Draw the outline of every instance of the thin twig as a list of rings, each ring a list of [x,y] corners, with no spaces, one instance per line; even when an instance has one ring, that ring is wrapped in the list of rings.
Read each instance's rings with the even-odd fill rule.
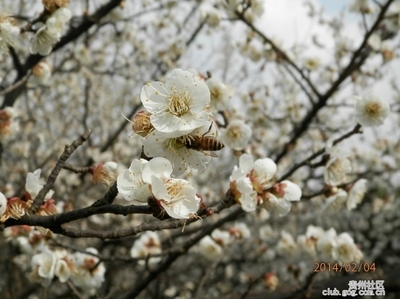
[[[37,210],[43,203],[45,197],[48,192],[53,186],[56,180],[58,175],[63,167],[66,161],[78,147],[84,143],[89,137],[91,133],[91,129],[82,134],[79,138],[75,140],[69,145],[65,146],[64,152],[63,152],[52,171],[47,180],[45,184],[35,199],[29,210],[30,213],[34,214]]]
[[[19,80],[12,85],[8,86],[8,87],[1,91],[0,92],[0,96],[2,96],[6,95],[11,92],[18,88],[26,83],[31,74],[31,71],[28,72],[28,73]]]
[[[68,163],[63,163],[65,164],[61,167],[64,169],[69,170],[75,173],[86,173],[90,171],[91,167],[77,167],[72,165]]]
[[[326,148],[325,147],[320,150],[314,153],[301,162],[299,163],[295,163],[292,168],[287,171],[279,180],[280,181],[284,180],[291,176],[295,171],[304,166],[309,165],[311,161],[324,153],[325,153]],[[362,133],[361,127],[358,123],[351,132],[349,132],[338,138],[333,141],[333,145],[335,145],[355,134],[359,134]]]

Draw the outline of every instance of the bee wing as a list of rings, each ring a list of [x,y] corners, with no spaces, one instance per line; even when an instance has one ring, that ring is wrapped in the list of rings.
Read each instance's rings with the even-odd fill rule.
[[[209,156],[217,158],[218,156],[215,152],[211,151],[203,151],[204,154]]]

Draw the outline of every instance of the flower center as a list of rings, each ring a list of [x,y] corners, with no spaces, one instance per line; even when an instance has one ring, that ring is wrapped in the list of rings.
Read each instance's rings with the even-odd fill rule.
[[[183,198],[182,190],[184,186],[180,183],[178,182],[174,182],[170,180],[171,181],[167,182],[166,186],[168,194],[171,196],[171,202],[169,203],[174,203],[179,201],[183,199],[182,196]]]
[[[181,148],[185,147],[186,144],[190,145],[194,139],[194,137],[190,135],[185,135],[175,138],[168,138],[165,144],[165,149],[169,149],[172,152],[177,156],[179,156],[178,151]]]
[[[232,126],[227,133],[227,136],[232,140],[238,139],[240,138],[242,134],[241,130],[239,126]]]
[[[188,91],[186,87],[185,88],[183,92],[177,92],[176,88],[174,87],[173,87],[169,96],[168,95],[168,100],[167,111],[174,115],[179,117],[185,114],[190,111],[190,108],[189,103],[191,98]]]
[[[378,115],[380,110],[381,110],[381,106],[380,103],[376,102],[370,102],[372,103],[368,103],[365,107],[365,112],[367,115],[374,116]]]

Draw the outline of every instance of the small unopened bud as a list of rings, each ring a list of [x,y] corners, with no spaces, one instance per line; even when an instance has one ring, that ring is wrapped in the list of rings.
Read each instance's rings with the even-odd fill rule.
[[[116,180],[118,174],[117,172],[118,164],[114,162],[104,162],[97,165],[92,172],[93,176],[92,179],[94,184],[100,183],[107,187],[110,187]]]
[[[133,131],[137,134],[143,137],[146,137],[150,132],[154,130],[154,128],[150,121],[150,117],[151,115],[149,112],[145,111],[139,111],[134,117],[133,119],[132,126]]]
[[[32,71],[33,79],[33,83],[44,85],[46,85],[50,79],[51,78],[52,70],[52,66],[46,61],[41,61],[33,67]]]
[[[16,219],[20,219],[21,217],[25,215],[26,212],[32,203],[32,200],[28,200],[26,201],[18,197],[13,197],[8,200],[7,204],[7,208],[5,212],[2,216],[0,220],[0,222],[3,222],[10,218]]]
[[[279,282],[279,281],[275,273],[271,272],[270,273],[266,273],[264,277],[264,283],[266,287],[272,291],[274,291],[276,288]]]
[[[48,200],[42,204],[36,213],[36,214],[44,216],[47,216],[56,214],[57,212],[56,206],[54,204],[55,200],[54,199],[50,199]]]
[[[67,7],[69,3],[69,0],[42,0],[42,3],[46,10],[50,12],[51,13],[58,9],[58,8]]]
[[[18,131],[18,127],[14,120],[14,118],[16,115],[15,109],[11,107],[7,107],[1,110],[0,111],[0,141],[2,140],[6,140],[11,137]]]

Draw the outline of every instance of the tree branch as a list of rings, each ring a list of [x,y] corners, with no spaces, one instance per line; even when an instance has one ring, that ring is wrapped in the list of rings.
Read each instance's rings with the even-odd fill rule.
[[[52,171],[47,180],[45,184],[35,199],[29,210],[30,213],[35,213],[39,207],[43,204],[45,196],[46,196],[47,192],[51,189],[55,182],[59,173],[63,167],[67,159],[71,156],[73,152],[89,138],[91,131],[89,130],[82,134],[79,138],[73,141],[71,145],[65,146],[64,152],[63,152]]]

